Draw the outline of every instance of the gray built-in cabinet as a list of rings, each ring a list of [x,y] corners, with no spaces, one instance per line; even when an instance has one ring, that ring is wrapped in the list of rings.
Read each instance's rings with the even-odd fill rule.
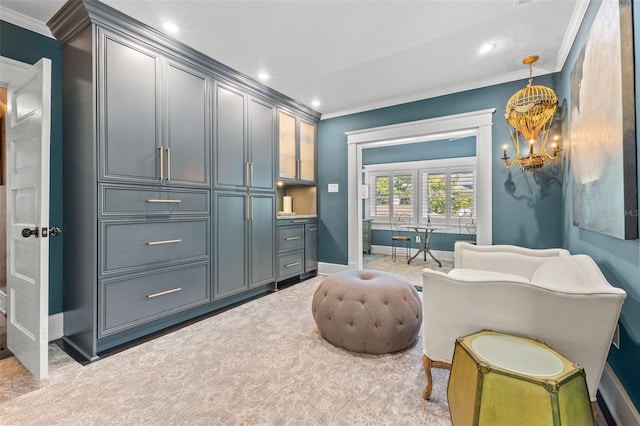
[[[282,108],[314,127],[320,114],[95,0],[69,2],[47,23],[63,48],[64,149],[63,154],[64,225],[64,340],[88,359],[96,359],[103,352],[149,334],[276,288],[278,273],[276,210],[278,159],[277,111]],[[317,251],[309,245],[304,265],[317,265]]]
[[[215,89],[214,187],[215,191],[213,208],[216,233],[214,254],[215,258],[214,298],[222,298],[238,294],[275,281],[275,199],[276,195],[275,174],[276,155],[275,134],[276,129],[275,114],[276,108],[274,104],[250,96],[239,89],[217,83]]]
[[[318,242],[317,231],[317,218],[282,218],[277,221],[278,272],[277,277],[278,281],[283,281],[293,277],[314,275],[317,271],[317,246]]]

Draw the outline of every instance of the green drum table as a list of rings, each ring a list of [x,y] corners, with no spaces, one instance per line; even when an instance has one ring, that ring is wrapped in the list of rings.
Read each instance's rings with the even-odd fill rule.
[[[584,370],[545,344],[535,340],[485,330],[465,337],[458,338],[455,346],[447,393],[451,417],[453,425],[483,425],[487,426],[510,425],[593,425],[593,417],[586,383]]]

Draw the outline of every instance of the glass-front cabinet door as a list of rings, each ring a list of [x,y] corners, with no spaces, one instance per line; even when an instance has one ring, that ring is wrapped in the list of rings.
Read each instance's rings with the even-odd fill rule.
[[[297,179],[296,142],[296,118],[283,112],[279,112],[279,177],[287,179]]]
[[[300,121],[300,134],[299,157],[299,172],[298,179],[306,181],[315,181],[315,170],[314,166],[315,162],[315,125],[302,121]]]

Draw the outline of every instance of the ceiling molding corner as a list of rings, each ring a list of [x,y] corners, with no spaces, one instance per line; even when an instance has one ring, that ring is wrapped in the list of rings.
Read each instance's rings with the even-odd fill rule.
[[[563,40],[558,52],[556,59],[557,63],[557,69],[562,70],[567,59],[583,20],[591,0],[580,0],[577,1]]]
[[[55,39],[45,23],[0,5],[0,19],[23,28],[47,37]]]

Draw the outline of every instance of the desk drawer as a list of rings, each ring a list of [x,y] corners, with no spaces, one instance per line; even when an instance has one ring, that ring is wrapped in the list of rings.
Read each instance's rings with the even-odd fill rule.
[[[304,267],[304,251],[297,251],[284,255],[280,255],[278,259],[279,259],[278,278],[279,280],[302,274]]]
[[[99,286],[99,337],[105,336],[205,303],[209,302],[209,263],[205,263],[194,266],[131,277],[121,279],[101,280]]]
[[[102,247],[102,253],[100,269],[103,276],[123,272],[132,272],[136,270],[156,266],[166,266],[171,263],[183,263],[188,261],[203,260],[208,259],[209,252],[208,247],[209,223],[208,219],[196,219],[192,220],[150,221],[125,222],[117,221],[101,221],[100,243]]]
[[[302,249],[304,248],[304,225],[299,225],[295,226],[285,226],[277,227],[278,239],[278,250],[280,253],[293,250]]]
[[[99,208],[101,216],[150,215],[209,214],[209,191],[180,190],[168,190],[146,187],[128,187],[112,185],[101,185]]]

